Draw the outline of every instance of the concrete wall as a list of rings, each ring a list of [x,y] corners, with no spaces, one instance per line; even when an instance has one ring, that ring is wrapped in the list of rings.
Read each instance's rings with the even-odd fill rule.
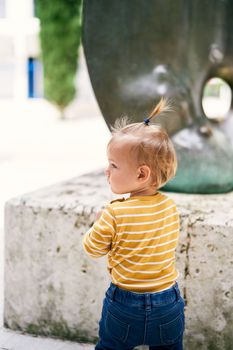
[[[106,270],[105,258],[92,260],[82,250],[81,241],[83,235],[94,220],[95,212],[112,198],[104,177],[99,173],[93,173],[7,201],[5,209],[5,308],[4,315],[5,325],[13,329],[18,329],[32,333],[50,335],[81,341],[96,341],[98,324],[104,293],[109,283],[109,277]],[[233,346],[233,234],[233,193],[221,195],[192,195],[171,193],[170,196],[176,200],[181,214],[182,230],[177,256],[181,290],[186,300],[186,333],[185,337],[186,349],[211,350],[219,349],[232,350]]]

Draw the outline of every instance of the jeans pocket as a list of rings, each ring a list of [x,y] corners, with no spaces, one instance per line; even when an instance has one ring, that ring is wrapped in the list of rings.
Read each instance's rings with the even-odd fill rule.
[[[123,342],[124,342],[127,340],[129,332],[130,326],[130,325],[122,321],[117,317],[108,311],[107,313],[106,320],[106,330],[110,335],[112,337]]]
[[[167,323],[160,325],[160,335],[162,343],[166,345],[172,344],[177,342],[182,335],[184,331],[184,317],[183,313],[180,313],[178,317]]]

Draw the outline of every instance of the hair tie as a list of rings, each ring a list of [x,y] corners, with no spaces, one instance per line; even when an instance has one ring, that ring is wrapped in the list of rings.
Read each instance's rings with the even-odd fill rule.
[[[150,119],[148,118],[144,118],[143,123],[144,121],[144,124],[148,126],[150,121]]]

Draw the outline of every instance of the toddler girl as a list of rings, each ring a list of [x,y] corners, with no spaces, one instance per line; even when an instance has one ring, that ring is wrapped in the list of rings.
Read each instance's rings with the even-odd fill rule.
[[[83,245],[86,252],[93,257],[99,257],[108,254],[108,268],[112,282],[106,293],[103,305],[102,316],[99,325],[99,341],[95,348],[97,350],[132,350],[135,346],[143,344],[148,345],[151,350],[183,350],[182,343],[184,327],[184,302],[180,294],[177,283],[178,273],[175,266],[175,255],[179,234],[179,215],[172,199],[157,190],[175,175],[177,164],[175,150],[165,130],[158,125],[150,123],[151,119],[159,114],[166,114],[170,110],[163,98],[148,117],[143,122],[126,125],[119,125],[112,129],[112,137],[107,148],[109,166],[105,172],[112,191],[117,194],[129,194],[129,197],[115,200],[108,204],[90,230],[84,236]]]

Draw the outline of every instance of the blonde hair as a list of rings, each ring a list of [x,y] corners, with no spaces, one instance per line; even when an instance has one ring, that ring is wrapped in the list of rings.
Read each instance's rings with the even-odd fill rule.
[[[116,121],[112,130],[112,137],[109,143],[122,140],[122,139],[130,141],[130,151],[138,166],[143,165],[147,165],[151,170],[151,178],[153,183],[157,189],[163,186],[175,175],[177,167],[177,161],[175,149],[166,131],[159,124],[150,124],[150,121],[157,116],[172,111],[171,107],[167,101],[162,98],[148,117],[143,120],[145,122],[128,124],[128,118],[122,118]]]

